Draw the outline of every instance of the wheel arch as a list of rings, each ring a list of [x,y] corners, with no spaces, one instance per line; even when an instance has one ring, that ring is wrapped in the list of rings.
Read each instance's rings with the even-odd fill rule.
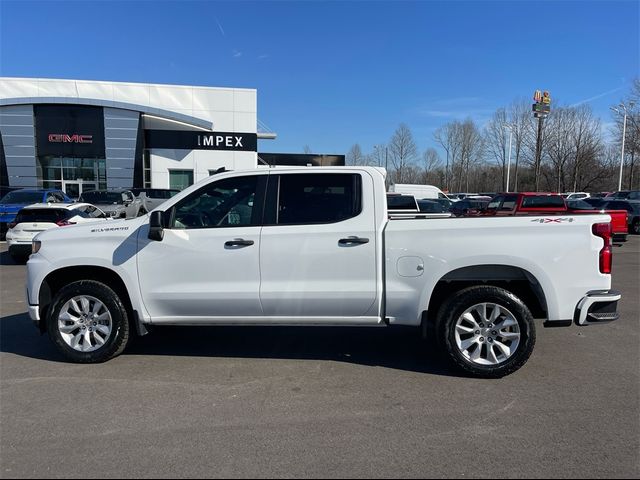
[[[434,326],[437,319],[437,313],[444,301],[452,295],[461,290],[472,286],[485,285],[495,286],[506,290],[519,297],[530,310],[534,318],[547,318],[549,309],[546,296],[539,280],[527,270],[523,268],[509,265],[491,264],[482,264],[462,267],[452,270],[441,277],[435,284],[430,296],[427,308],[422,314],[423,327],[425,334],[428,326]]]
[[[100,282],[110,287],[119,296],[126,308],[131,320],[137,319],[137,315],[132,303],[130,296],[125,283],[121,276],[115,271],[105,267],[93,265],[85,265],[81,266],[70,266],[57,269],[49,273],[44,279],[39,290],[38,295],[40,314],[40,318],[44,320],[40,322],[40,328],[42,331],[46,330],[46,323],[47,315],[53,299],[57,293],[65,286],[73,282],[83,280],[91,280]]]

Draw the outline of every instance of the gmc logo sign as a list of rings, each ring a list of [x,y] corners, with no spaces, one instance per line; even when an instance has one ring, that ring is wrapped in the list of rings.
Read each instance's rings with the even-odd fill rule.
[[[93,143],[93,135],[80,135],[76,134],[72,135],[64,134],[48,134],[48,141],[52,143],[70,143],[89,144]]]

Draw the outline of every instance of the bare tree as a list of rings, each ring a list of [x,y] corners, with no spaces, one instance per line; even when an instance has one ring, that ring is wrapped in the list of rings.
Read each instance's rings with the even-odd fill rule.
[[[311,148],[307,145],[306,144],[303,148],[303,153],[306,154],[310,154],[312,153]]]
[[[406,183],[408,175],[408,168],[414,164],[417,156],[417,148],[410,129],[406,124],[402,123],[397,129],[389,142],[388,151],[389,160],[393,166],[394,170],[393,175],[394,179],[394,183]]]
[[[529,103],[525,98],[512,103],[509,110],[509,121],[512,131],[512,145],[514,156],[514,160],[513,191],[518,191],[518,177],[520,162],[523,155],[525,137],[529,128],[528,126],[532,123],[532,115]]]
[[[566,171],[568,164],[575,154],[574,147],[572,125],[571,125],[573,113],[570,109],[564,108],[556,108],[544,124],[549,135],[545,135],[545,158],[548,164],[542,174],[546,178],[548,189],[560,192],[566,191]],[[557,179],[554,183],[553,178]]]
[[[367,159],[363,154],[361,148],[359,144],[354,144],[351,148],[347,154],[345,159],[347,165],[356,166],[362,166],[367,164]]]
[[[626,178],[623,184],[629,189],[633,189],[634,185],[639,185],[634,181],[637,158],[640,158],[640,78],[635,78],[629,93],[622,101],[627,109],[627,122],[625,136],[625,164],[623,173]],[[620,163],[620,153],[623,129],[623,123],[624,115],[622,109],[618,106],[614,106],[619,111],[614,114],[615,124],[612,130],[612,134],[614,139],[614,144],[618,146],[618,166]]]
[[[422,183],[427,184],[432,184],[439,183],[438,180],[437,169],[441,166],[442,162],[440,157],[437,151],[433,148],[429,148],[423,153],[422,162],[423,171],[422,178]]]
[[[459,188],[461,191],[463,186],[465,186],[465,190],[469,192],[470,178],[469,176],[472,165],[481,159],[484,147],[484,144],[481,132],[473,120],[469,118],[461,124],[461,134],[459,138],[460,144],[460,167]]]
[[[508,154],[507,150],[508,146],[507,136],[505,131],[507,127],[511,128],[507,120],[507,111],[503,108],[499,108],[494,114],[492,119],[488,124],[485,130],[485,138],[487,150],[495,160],[501,167],[501,174],[502,182],[501,191],[507,191],[506,180],[507,160]]]
[[[434,135],[434,139],[444,150],[446,154],[446,159],[444,175],[444,189],[449,190],[453,184],[452,180],[454,167],[459,151],[460,144],[459,139],[461,127],[459,122],[455,121],[446,124],[435,131]]]

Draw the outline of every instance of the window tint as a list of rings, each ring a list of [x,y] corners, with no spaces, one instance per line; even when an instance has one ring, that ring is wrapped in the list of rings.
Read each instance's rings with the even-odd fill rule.
[[[470,207],[473,208],[477,209],[482,210],[486,208],[488,204],[488,202],[480,200],[473,200],[468,203],[470,203]]]
[[[500,208],[501,211],[510,211],[514,209],[516,205],[517,197],[512,195],[511,196],[507,196],[505,197],[501,207]]]
[[[4,196],[0,201],[0,203],[5,204],[26,204],[37,203],[42,202],[43,197],[42,192],[17,191],[13,191]]]
[[[20,210],[16,217],[15,222],[16,224],[21,223],[55,223],[70,217],[69,211],[62,209],[55,209],[52,208],[48,209],[26,209]]]
[[[105,216],[102,211],[96,208],[95,206],[90,205],[71,210],[71,215],[76,215],[80,216],[84,218],[104,218]]]
[[[136,196],[140,196],[141,192],[145,194],[147,198],[160,199],[168,199],[180,192],[178,190],[156,189],[144,189],[138,188],[136,189],[132,189],[132,193]]]
[[[595,208],[594,206],[587,202],[583,200],[571,200],[567,202],[567,206],[572,209],[577,210],[594,210]]]
[[[171,228],[182,229],[229,227],[259,225],[261,213],[254,209],[254,203],[258,181],[258,176],[247,176],[227,179],[212,183],[202,188],[176,205]]]
[[[280,176],[279,195],[277,217],[277,223],[283,225],[332,223],[342,221],[357,216],[361,210],[361,179],[359,174],[292,174]]]
[[[611,201],[607,203],[606,204],[604,208],[611,210],[627,210],[628,212],[632,212],[633,210],[632,206],[627,202],[623,201]]]
[[[539,196],[524,196],[522,203],[522,208],[561,208],[565,207],[564,199],[558,195],[543,195]]]
[[[85,192],[81,195],[79,200],[82,202],[97,204],[121,204],[123,201],[122,195],[118,192],[104,191],[88,191],[90,192]]]
[[[582,201],[592,206],[597,208],[601,208],[605,203],[607,201],[600,198],[595,198],[591,197],[583,200]]]
[[[420,212],[427,213],[445,213],[449,211],[445,206],[440,203],[434,201],[424,200],[419,200],[418,204]]]
[[[410,195],[387,195],[387,204],[388,210],[417,210],[416,201],[414,197]]]
[[[498,209],[499,206],[502,201],[503,201],[504,197],[500,196],[498,197],[496,197],[490,201],[487,207],[487,209]]]

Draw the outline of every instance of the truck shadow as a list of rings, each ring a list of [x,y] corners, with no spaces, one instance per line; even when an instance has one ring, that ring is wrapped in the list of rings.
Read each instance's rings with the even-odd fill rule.
[[[374,366],[435,375],[459,377],[465,375],[451,367],[433,345],[421,340],[415,329],[390,328],[336,327],[157,327],[147,336],[135,339],[125,352],[123,356],[173,356],[190,357],[310,360],[330,361],[369,366]],[[64,358],[55,348],[47,335],[40,335],[26,313],[0,317],[0,351],[34,359],[61,362],[65,362]]]
[[[0,252],[0,265],[19,265],[19,263],[14,260],[10,255],[8,251],[4,251]]]

